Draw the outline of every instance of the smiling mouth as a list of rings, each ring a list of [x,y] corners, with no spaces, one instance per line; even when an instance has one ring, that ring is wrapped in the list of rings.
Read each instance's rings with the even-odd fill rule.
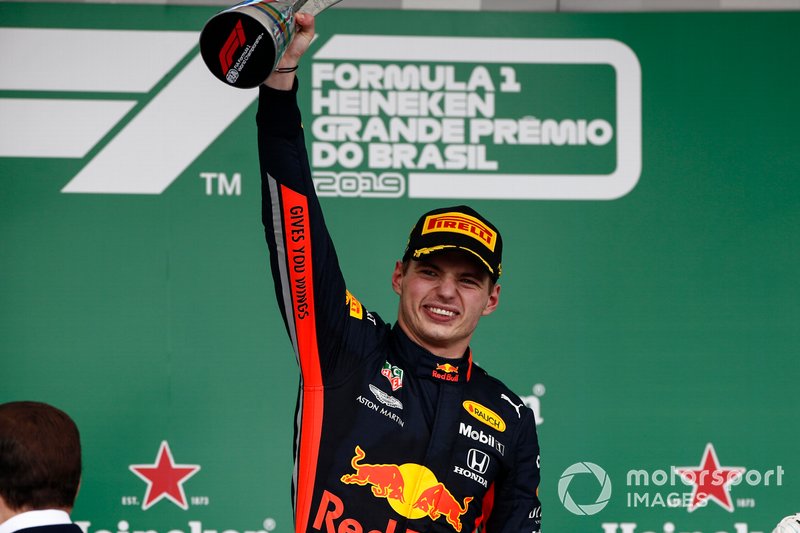
[[[456,312],[439,307],[429,305],[424,308],[430,313],[437,317],[448,318],[456,317],[457,313]]]

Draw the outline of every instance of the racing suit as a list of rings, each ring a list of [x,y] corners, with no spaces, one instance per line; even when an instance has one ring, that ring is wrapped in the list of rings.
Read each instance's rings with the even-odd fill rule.
[[[277,299],[301,372],[294,441],[295,465],[292,487],[296,531],[333,533],[468,532],[536,532],[540,531],[539,475],[539,449],[533,412],[511,391],[472,362],[471,349],[459,360],[437,357],[409,339],[399,327],[391,327],[347,291],[314,188],[305,147],[295,83],[292,91],[280,91],[261,86],[257,119],[262,181],[262,214]]]

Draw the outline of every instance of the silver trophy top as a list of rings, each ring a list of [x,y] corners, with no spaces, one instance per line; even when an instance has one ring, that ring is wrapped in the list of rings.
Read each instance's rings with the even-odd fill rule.
[[[297,0],[293,6],[295,12],[299,12],[308,13],[315,16],[324,10],[340,2],[342,0]]]

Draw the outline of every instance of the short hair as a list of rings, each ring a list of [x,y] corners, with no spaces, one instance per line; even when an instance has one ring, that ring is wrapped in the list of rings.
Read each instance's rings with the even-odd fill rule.
[[[45,403],[24,401],[0,404],[0,494],[9,508],[16,511],[55,508],[71,509],[74,505],[81,477],[81,453],[79,432],[75,423],[66,413]]]

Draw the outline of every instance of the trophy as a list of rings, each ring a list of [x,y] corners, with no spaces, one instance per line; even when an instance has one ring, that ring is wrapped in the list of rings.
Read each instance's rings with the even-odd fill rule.
[[[202,58],[213,75],[225,83],[238,88],[254,88],[261,84],[277,65],[295,34],[294,17],[297,12],[306,12],[315,15],[341,0],[246,0],[213,16],[205,25],[200,35],[200,49]]]

